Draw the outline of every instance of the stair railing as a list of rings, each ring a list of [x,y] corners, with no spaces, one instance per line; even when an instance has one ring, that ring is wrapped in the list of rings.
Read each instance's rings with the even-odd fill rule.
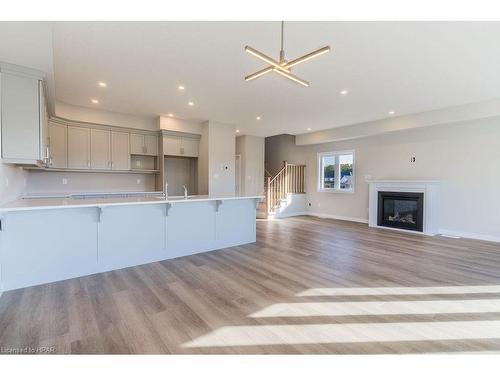
[[[275,208],[280,205],[281,200],[286,199],[289,193],[305,193],[305,165],[290,164],[285,161],[284,165],[274,177],[266,177],[266,189],[267,211],[269,213],[273,212]]]

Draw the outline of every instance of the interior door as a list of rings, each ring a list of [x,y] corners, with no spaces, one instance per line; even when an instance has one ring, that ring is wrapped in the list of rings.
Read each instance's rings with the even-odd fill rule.
[[[62,124],[50,123],[49,126],[48,131],[49,163],[48,168],[67,168],[67,126]]]
[[[91,129],[91,168],[100,170],[111,169],[111,155],[110,130]]]
[[[81,127],[68,126],[68,168],[75,169],[90,169],[90,129]]]
[[[112,149],[111,165],[113,170],[130,170],[130,151],[129,134],[122,132],[111,132],[111,151]]]

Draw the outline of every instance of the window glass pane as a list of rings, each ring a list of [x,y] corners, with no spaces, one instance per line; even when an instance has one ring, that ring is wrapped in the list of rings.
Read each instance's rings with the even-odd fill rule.
[[[344,155],[339,155],[340,173],[340,189],[351,190],[353,185],[353,180],[352,182],[353,174],[353,154],[346,154]]]
[[[330,188],[334,188],[335,166],[335,156],[323,156],[322,159],[322,170],[323,168],[322,175],[322,188],[328,189]]]

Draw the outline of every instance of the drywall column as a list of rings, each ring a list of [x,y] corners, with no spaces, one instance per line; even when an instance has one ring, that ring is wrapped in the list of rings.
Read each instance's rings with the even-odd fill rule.
[[[240,191],[241,195],[258,195],[263,193],[264,189],[264,158],[265,150],[264,139],[265,138],[247,135],[237,137],[236,142],[237,154],[240,154],[241,168],[240,172],[241,176],[241,187]]]

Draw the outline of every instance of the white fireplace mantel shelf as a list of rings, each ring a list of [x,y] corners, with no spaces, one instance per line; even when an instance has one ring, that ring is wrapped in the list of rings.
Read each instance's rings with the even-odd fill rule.
[[[369,185],[369,226],[392,229],[384,226],[378,226],[377,220],[378,200],[378,192],[399,192],[420,193],[424,193],[423,216],[423,232],[416,232],[428,235],[434,235],[438,233],[439,227],[439,190],[440,180],[366,180]],[[408,231],[415,233],[414,231]]]

